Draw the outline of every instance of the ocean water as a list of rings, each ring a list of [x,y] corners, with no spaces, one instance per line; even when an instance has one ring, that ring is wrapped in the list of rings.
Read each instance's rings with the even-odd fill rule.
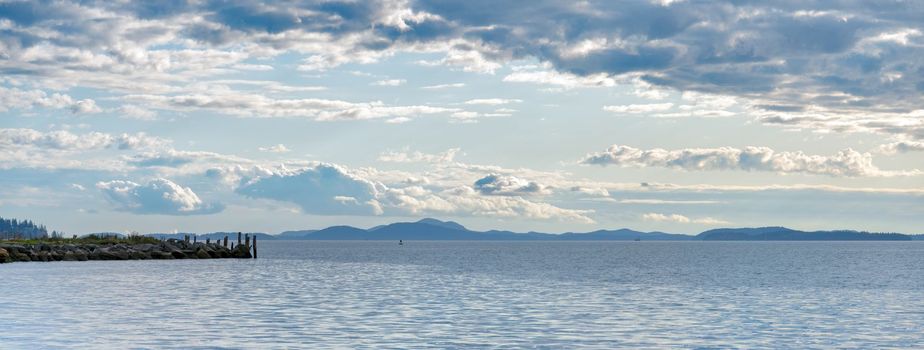
[[[74,348],[78,349],[347,348],[370,349],[477,348],[609,349],[680,348],[796,348],[924,348],[924,242],[413,242],[358,242],[262,241],[258,260],[208,260],[24,263],[0,265],[0,349]]]

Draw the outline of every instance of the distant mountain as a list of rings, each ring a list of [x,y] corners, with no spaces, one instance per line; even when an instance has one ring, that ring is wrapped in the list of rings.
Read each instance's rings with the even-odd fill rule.
[[[326,240],[634,240],[638,239],[649,240],[691,240],[693,236],[658,232],[642,232],[625,229],[608,231],[602,230],[586,233],[576,233],[554,234],[534,232],[522,233],[494,230],[481,232],[470,230],[455,222],[428,218],[413,222],[401,222],[377,226],[366,230],[349,226],[336,226],[314,231],[285,231],[278,237],[287,239]]]
[[[774,241],[818,241],[833,240],[844,241],[867,240],[911,240],[912,236],[895,233],[875,233],[847,230],[823,231],[814,231],[810,232],[795,230],[783,227],[764,227],[760,228],[726,228],[709,230],[699,234],[695,237],[700,240],[721,240]]]
[[[452,221],[441,221],[436,219],[430,218],[425,218],[418,221],[416,223],[443,227],[451,229],[460,230],[466,230],[466,228],[460,224]]]
[[[285,231],[277,235],[276,234],[277,239],[295,240],[299,239],[303,239],[303,235],[304,236],[315,232],[319,230],[300,230],[296,231]]]
[[[414,222],[400,222],[363,229],[350,226],[334,226],[319,230],[286,231],[275,237],[280,239],[319,240],[546,240],[569,241],[630,241],[634,240],[655,241],[726,240],[910,240],[911,236],[893,233],[872,233],[846,230],[806,232],[782,227],[740,228],[728,228],[709,230],[695,236],[660,232],[644,232],[627,229],[609,230],[599,230],[585,233],[571,232],[559,234],[535,232],[521,233],[501,230],[479,231],[470,230],[455,222],[427,218]]]

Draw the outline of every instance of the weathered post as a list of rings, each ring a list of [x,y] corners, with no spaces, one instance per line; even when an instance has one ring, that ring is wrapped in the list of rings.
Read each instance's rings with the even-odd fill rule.
[[[193,243],[196,243],[197,241],[197,235],[193,235]]]
[[[254,235],[253,240],[253,245],[252,243],[253,251],[253,259],[256,259],[257,257],[257,237],[258,236]]]
[[[228,246],[228,238],[227,234],[224,238],[224,240],[223,244],[226,249]]]
[[[240,232],[238,232],[237,244],[240,245],[242,242],[242,233]]]
[[[246,234],[245,237],[245,242],[247,247],[249,248],[250,246],[250,234]]]
[[[206,241],[206,245],[209,245],[210,243],[210,238],[207,238]]]

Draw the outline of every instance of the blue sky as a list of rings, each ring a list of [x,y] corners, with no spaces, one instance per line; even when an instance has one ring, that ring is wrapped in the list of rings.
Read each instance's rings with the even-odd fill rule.
[[[29,218],[66,232],[277,231],[343,224],[363,226],[428,217],[455,220],[475,229],[578,231],[623,227],[694,234],[713,227],[782,225],[803,229],[852,229],[922,233],[924,210],[924,6],[912,1],[870,5],[847,1],[704,2],[696,1],[534,1],[529,6],[505,1],[314,1],[0,2],[0,216]]]

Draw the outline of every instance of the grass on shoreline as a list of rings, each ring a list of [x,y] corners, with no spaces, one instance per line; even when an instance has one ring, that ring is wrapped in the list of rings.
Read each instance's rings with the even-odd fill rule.
[[[83,237],[73,238],[65,238],[55,237],[19,239],[0,240],[0,244],[4,243],[21,244],[49,244],[53,245],[66,244],[89,244],[104,245],[127,244],[153,244],[160,243],[160,240],[156,238],[138,235],[130,235],[125,237],[88,235]]]

